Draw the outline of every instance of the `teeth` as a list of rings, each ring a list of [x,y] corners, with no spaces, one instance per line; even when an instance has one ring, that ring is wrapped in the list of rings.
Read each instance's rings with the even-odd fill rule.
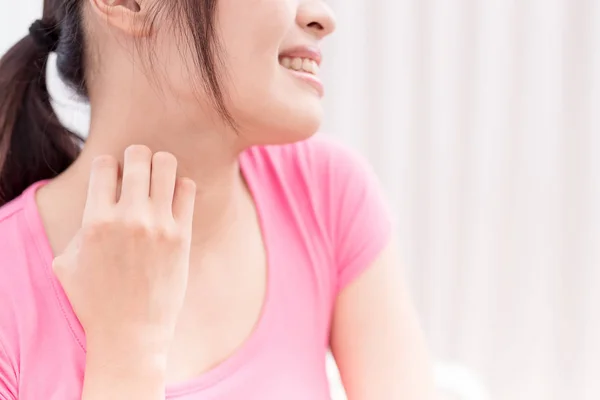
[[[316,75],[319,71],[319,67],[315,61],[311,59],[305,58],[297,58],[299,57],[292,58],[288,57],[284,57],[280,59],[280,64],[284,67],[291,70],[307,72]]]
[[[294,58],[292,61],[291,68],[298,71],[302,69],[303,62],[302,59],[298,58]]]
[[[313,67],[312,69],[313,63],[313,61],[308,59],[304,59],[302,62],[302,69],[305,71],[313,73],[311,72],[313,72]]]

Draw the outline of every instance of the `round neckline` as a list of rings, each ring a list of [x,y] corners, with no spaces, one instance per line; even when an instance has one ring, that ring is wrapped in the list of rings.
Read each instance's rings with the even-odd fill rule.
[[[259,188],[257,178],[249,166],[244,153],[239,156],[240,169],[254,202],[263,240],[266,262],[266,285],[262,308],[259,316],[250,335],[226,358],[217,365],[196,377],[180,382],[168,384],[166,390],[166,398],[173,398],[208,389],[212,389],[220,382],[230,376],[243,365],[246,360],[252,357],[265,341],[274,317],[272,304],[276,302],[274,298],[276,291],[273,284],[277,280],[274,276],[278,270],[272,266],[276,264],[272,247],[272,231],[269,218],[267,199],[262,197],[264,191]],[[86,353],[84,330],[78,320],[59,281],[52,270],[52,263],[54,256],[36,201],[36,191],[50,181],[46,180],[34,184],[25,192],[26,217],[30,228],[37,234],[30,233],[34,240],[45,269],[46,274],[52,285],[53,290],[63,314],[76,341],[84,354]]]

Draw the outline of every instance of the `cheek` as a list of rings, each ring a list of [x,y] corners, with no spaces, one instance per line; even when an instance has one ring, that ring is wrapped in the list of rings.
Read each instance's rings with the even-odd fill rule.
[[[251,108],[269,100],[269,94],[281,87],[278,59],[282,43],[295,30],[296,22],[297,0],[219,0],[219,18],[220,36],[224,52],[224,60],[228,71],[228,80],[224,82],[235,108]]]
[[[219,0],[216,21],[219,44],[219,56],[223,66],[216,65],[222,74],[221,84],[228,99],[228,106],[234,109],[249,109],[266,99],[276,84],[278,69],[278,56],[281,44],[295,26],[297,0]],[[197,56],[186,46],[180,46],[171,34],[167,33],[160,38],[157,54],[160,54],[160,64],[164,69],[160,81],[167,80],[170,88],[178,99],[185,102],[208,98],[201,84],[202,80],[193,61]],[[212,106],[207,103],[202,106]]]
[[[248,63],[252,58],[264,56],[276,57],[282,42],[294,27],[297,5],[297,0],[219,0],[218,21],[220,38],[228,57],[233,64]]]

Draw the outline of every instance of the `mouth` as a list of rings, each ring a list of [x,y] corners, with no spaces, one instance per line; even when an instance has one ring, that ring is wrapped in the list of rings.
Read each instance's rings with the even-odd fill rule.
[[[319,66],[317,61],[311,58],[291,57],[284,56],[280,58],[280,65],[287,69],[294,71],[299,71],[308,73],[314,75],[318,75],[319,70]]]
[[[309,47],[303,46],[283,52],[279,57],[279,63],[283,68],[287,70],[295,77],[312,87],[321,98],[323,95],[323,85],[321,81],[318,77],[322,57],[319,49],[314,47]]]

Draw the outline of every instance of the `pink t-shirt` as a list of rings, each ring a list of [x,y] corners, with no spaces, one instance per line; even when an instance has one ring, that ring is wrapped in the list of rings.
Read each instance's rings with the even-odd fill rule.
[[[335,299],[339,292],[369,266],[390,240],[391,220],[374,174],[358,155],[324,138],[314,137],[306,141],[289,145],[257,147],[247,150],[240,158],[240,166],[255,199],[267,250],[268,268],[267,295],[261,316],[254,331],[233,355],[213,369],[190,381],[168,387],[166,397],[170,399],[193,400],[329,400],[325,361],[328,347],[330,322]],[[35,192],[41,182],[24,191],[23,195],[0,209],[0,400],[72,400],[80,398],[85,366],[85,339],[83,331],[59,283],[51,270],[52,253],[35,203]]]

